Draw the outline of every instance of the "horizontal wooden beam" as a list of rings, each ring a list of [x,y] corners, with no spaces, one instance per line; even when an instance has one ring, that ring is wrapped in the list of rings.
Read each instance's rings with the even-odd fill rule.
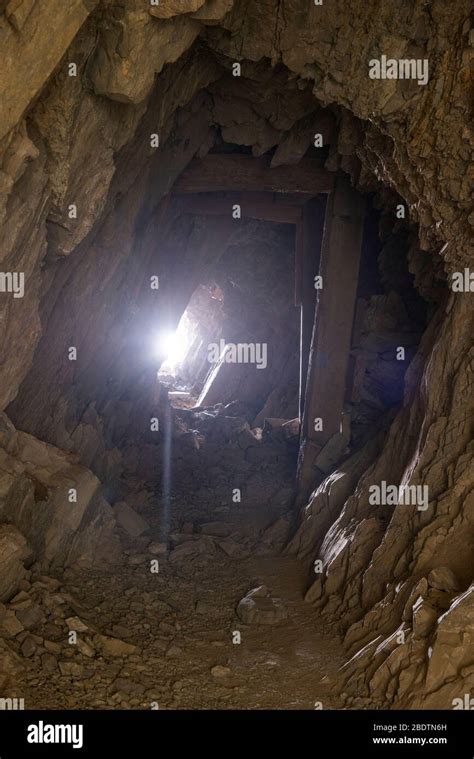
[[[250,218],[279,223],[297,224],[302,219],[302,207],[279,204],[269,202],[255,201],[201,197],[197,195],[192,197],[187,197],[180,200],[178,207],[181,213],[187,213],[201,215],[209,215],[228,216],[231,220],[233,216],[233,207],[237,204],[241,207],[241,218]]]
[[[311,159],[302,160],[297,165],[282,165],[270,169],[271,157],[265,156],[258,158],[240,154],[209,154],[202,159],[193,159],[172,188],[174,194],[186,194],[210,192],[246,191],[260,191],[278,193],[297,193],[314,195],[331,192],[334,182],[334,175],[321,167],[319,163]]]

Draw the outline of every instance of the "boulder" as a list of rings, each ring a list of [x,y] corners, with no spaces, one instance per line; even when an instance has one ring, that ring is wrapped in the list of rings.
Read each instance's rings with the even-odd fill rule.
[[[215,546],[213,540],[204,536],[197,540],[190,540],[180,544],[170,553],[169,560],[171,563],[175,563],[194,560],[198,557],[206,557],[215,554]]]
[[[92,472],[77,462],[77,456],[63,451],[24,432],[16,432],[9,436],[5,448],[0,445],[0,518],[15,525],[29,542],[37,560],[46,568],[69,565],[78,562],[91,566],[101,560],[112,561],[118,557],[118,545],[115,533],[115,522],[111,508],[101,495],[101,483]]]
[[[280,599],[272,597],[270,591],[265,585],[262,585],[248,592],[246,596],[240,601],[237,607],[237,613],[240,619],[246,624],[254,624],[275,625],[287,618],[288,613],[286,608]]]
[[[101,650],[104,655],[111,656],[128,656],[137,652],[138,650],[137,646],[128,643],[120,639],[98,634],[93,639],[95,645]]]
[[[138,537],[148,530],[149,530],[149,526],[147,522],[124,501],[122,501],[114,505],[114,511],[115,517],[119,525],[123,529],[132,537]]]

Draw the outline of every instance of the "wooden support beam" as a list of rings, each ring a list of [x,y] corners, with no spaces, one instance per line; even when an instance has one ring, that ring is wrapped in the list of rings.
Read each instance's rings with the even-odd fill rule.
[[[351,187],[347,177],[338,177],[334,191],[329,197],[327,207],[319,273],[323,279],[323,285],[317,294],[316,311],[311,343],[302,429],[302,453],[300,457],[298,477],[299,483],[299,502],[303,502],[328,471],[331,459],[337,458],[339,445],[342,452],[347,442],[342,430],[344,400],[346,391],[346,380],[357,291],[364,222],[365,199]],[[322,419],[322,429],[315,428],[315,419]]]
[[[330,192],[334,184],[334,175],[323,168],[315,160],[305,159],[295,165],[284,165],[270,168],[271,158],[267,156],[257,158],[240,154],[209,154],[202,159],[194,158],[174,184],[172,192],[176,194],[185,194],[234,191],[239,192],[256,191],[282,193],[300,193],[313,195]]]
[[[326,204],[326,197],[312,198],[303,208],[303,218],[301,226],[302,247],[300,304],[301,308],[300,355],[300,419],[303,419],[304,404],[305,400],[307,375],[312,334],[315,314],[316,296],[316,290],[314,286],[314,280],[319,270],[324,227],[324,220]]]
[[[240,204],[242,218],[250,218],[279,223],[297,224],[302,219],[302,207],[272,203],[273,202],[252,201],[236,198],[213,198],[197,196],[182,198],[179,204],[180,213],[188,213],[200,215],[226,215],[232,220],[233,204]]]

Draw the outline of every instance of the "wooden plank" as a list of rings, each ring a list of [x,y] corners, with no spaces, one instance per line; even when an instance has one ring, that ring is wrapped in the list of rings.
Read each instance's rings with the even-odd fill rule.
[[[302,219],[302,208],[297,206],[283,205],[270,202],[256,202],[243,199],[228,198],[210,198],[197,196],[182,198],[179,205],[181,213],[190,213],[200,215],[227,215],[231,219],[234,204],[240,204],[242,218],[250,218],[279,223],[297,224]]]
[[[314,159],[306,159],[295,165],[286,165],[270,168],[271,157],[265,156],[258,158],[240,154],[209,154],[203,158],[194,158],[177,180],[172,189],[174,194],[188,194],[210,192],[241,191],[256,191],[282,193],[300,193],[314,194],[330,192],[334,184],[334,175],[323,168]]]
[[[316,291],[314,285],[314,279],[319,270],[324,227],[324,220],[326,204],[326,199],[323,195],[309,201],[303,208],[302,235],[302,249],[301,313],[300,367],[300,419],[303,419],[303,414],[306,390],[306,384],[310,350],[315,313],[316,297]]]
[[[323,278],[323,287],[318,291],[315,318],[311,343],[303,423],[304,455],[300,457],[299,480],[299,499],[306,497],[316,484],[318,456],[328,442],[341,431],[342,418],[358,281],[364,222],[365,199],[351,187],[347,177],[340,177],[328,200],[319,272]],[[322,430],[315,430],[314,420],[318,418],[322,419]]]

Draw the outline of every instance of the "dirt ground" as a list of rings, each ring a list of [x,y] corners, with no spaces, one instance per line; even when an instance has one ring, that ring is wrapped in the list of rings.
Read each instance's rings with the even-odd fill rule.
[[[340,644],[333,634],[324,631],[315,611],[303,601],[304,573],[297,561],[280,555],[256,555],[248,538],[240,536],[238,556],[230,557],[218,548],[178,562],[159,556],[159,572],[151,573],[149,555],[131,547],[125,562],[113,571],[67,571],[58,594],[67,599],[56,608],[58,626],[72,614],[90,629],[78,634],[82,651],[59,635],[55,656],[59,670],[52,659],[33,658],[27,674],[25,699],[28,708],[274,709],[338,708],[339,704],[327,694],[327,685],[319,681],[325,676],[331,677],[342,663]],[[275,625],[244,624],[236,614],[236,605],[249,590],[264,583],[288,610],[287,618]],[[125,655],[109,655],[97,649],[95,631],[137,647]],[[234,537],[239,514],[235,509],[230,520],[222,519],[220,531],[229,526]],[[245,527],[247,536],[252,527],[247,520]]]

